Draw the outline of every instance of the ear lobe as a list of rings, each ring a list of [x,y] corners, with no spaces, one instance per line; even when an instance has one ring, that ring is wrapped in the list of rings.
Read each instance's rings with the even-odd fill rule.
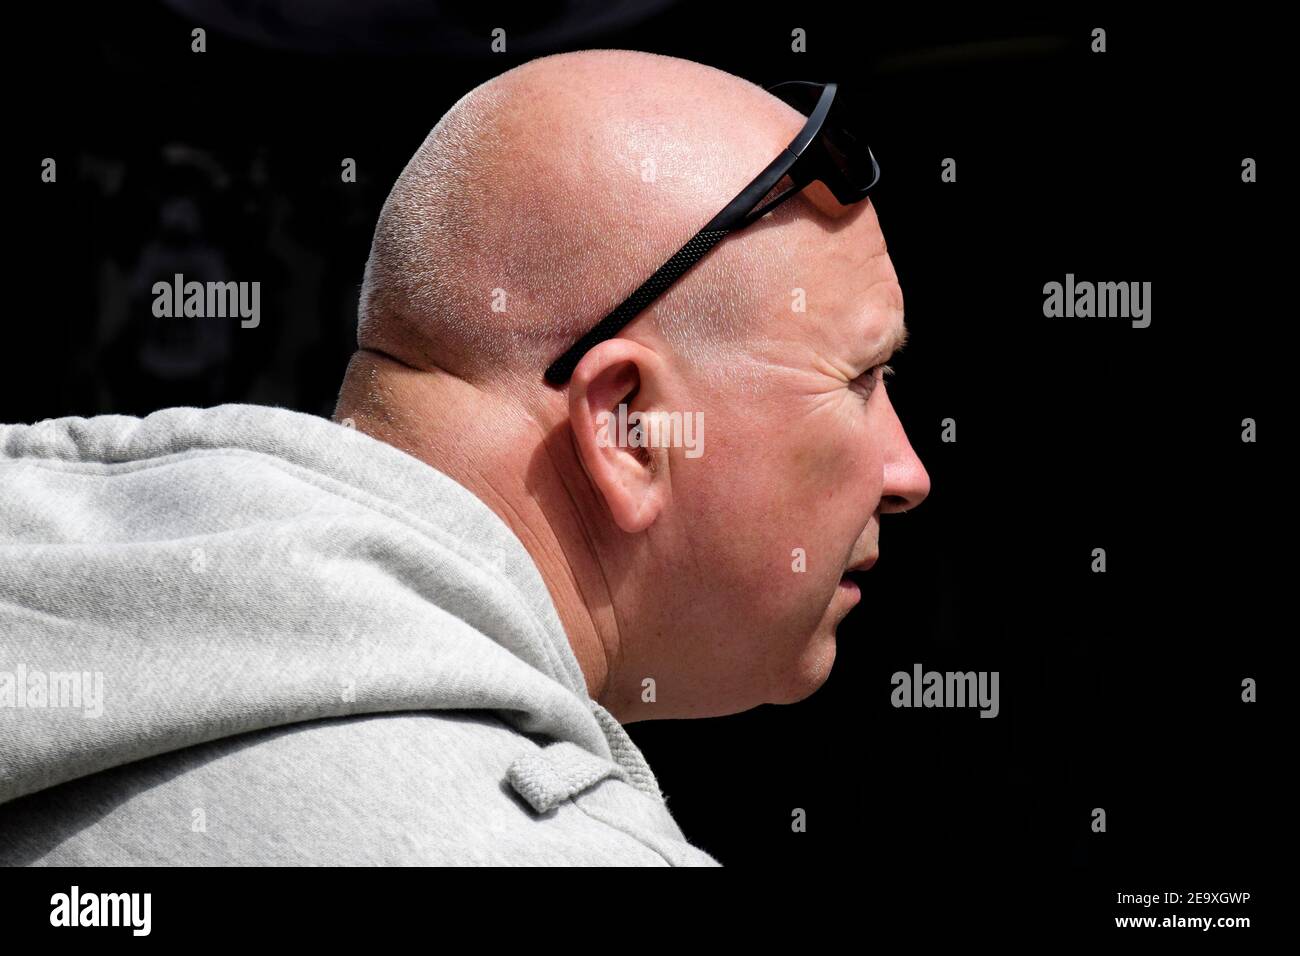
[[[655,375],[658,360],[646,347],[620,338],[602,343],[587,354],[575,369],[569,384],[569,413],[576,451],[592,487],[619,528],[628,533],[642,532],[657,519],[664,499],[665,463],[658,460],[666,450],[636,445],[636,413],[645,411],[646,397],[654,391],[646,377]]]

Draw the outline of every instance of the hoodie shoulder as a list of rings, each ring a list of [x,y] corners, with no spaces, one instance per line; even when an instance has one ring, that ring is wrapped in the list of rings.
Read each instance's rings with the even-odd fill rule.
[[[466,711],[455,713],[402,713],[321,720],[229,738],[119,767],[0,806],[0,865],[115,866],[217,865],[503,865],[603,865],[624,866],[718,865],[714,859],[688,843],[660,805],[620,779],[613,762],[605,769],[567,753],[548,756],[559,744],[536,741],[489,714]]]
[[[145,417],[67,418],[0,430],[0,659],[0,764],[0,813],[22,813],[45,829],[0,828],[0,847],[8,856],[72,861],[379,862],[671,862],[692,859],[645,759],[613,717],[591,698],[540,571],[511,527],[469,490],[417,458],[342,425],[285,409],[220,405],[210,409],[166,409]]]

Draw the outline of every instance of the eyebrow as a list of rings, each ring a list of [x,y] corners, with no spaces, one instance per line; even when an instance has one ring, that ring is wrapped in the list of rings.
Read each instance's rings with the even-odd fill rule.
[[[894,330],[888,339],[875,354],[873,361],[878,360],[883,361],[894,354],[902,350],[908,341],[909,330],[904,320]]]

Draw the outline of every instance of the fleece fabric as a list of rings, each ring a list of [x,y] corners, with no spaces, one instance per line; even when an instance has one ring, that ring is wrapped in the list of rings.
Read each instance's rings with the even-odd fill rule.
[[[362,432],[313,416],[270,406],[228,405],[162,410],[146,417],[67,418],[0,427],[0,865],[720,865],[684,837],[643,754],[614,717],[590,696],[543,579],[521,540],[485,503],[447,475]]]

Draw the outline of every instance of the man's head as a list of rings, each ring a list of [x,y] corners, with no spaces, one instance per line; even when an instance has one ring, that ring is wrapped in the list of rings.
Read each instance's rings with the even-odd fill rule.
[[[516,68],[468,93],[441,120],[402,173],[381,214],[363,283],[358,352],[349,369],[335,414],[431,463],[480,495],[521,537],[547,582],[593,695],[622,720],[715,715],[804,698],[824,682],[835,656],[835,627],[854,603],[844,571],[877,556],[881,514],[913,508],[928,494],[928,476],[911,448],[876,369],[904,336],[901,293],[871,203],[842,207],[817,183],[754,224],[724,240],[618,335],[589,351],[560,390],[543,382],[545,367],[652,273],[777,155],[803,125],[804,116],[755,85],[705,66],[653,54],[602,50],[545,57]],[[616,413],[623,402],[630,412],[703,415],[703,455],[681,447],[629,447],[610,442],[602,412]],[[646,679],[654,680],[654,703],[643,700]]]

